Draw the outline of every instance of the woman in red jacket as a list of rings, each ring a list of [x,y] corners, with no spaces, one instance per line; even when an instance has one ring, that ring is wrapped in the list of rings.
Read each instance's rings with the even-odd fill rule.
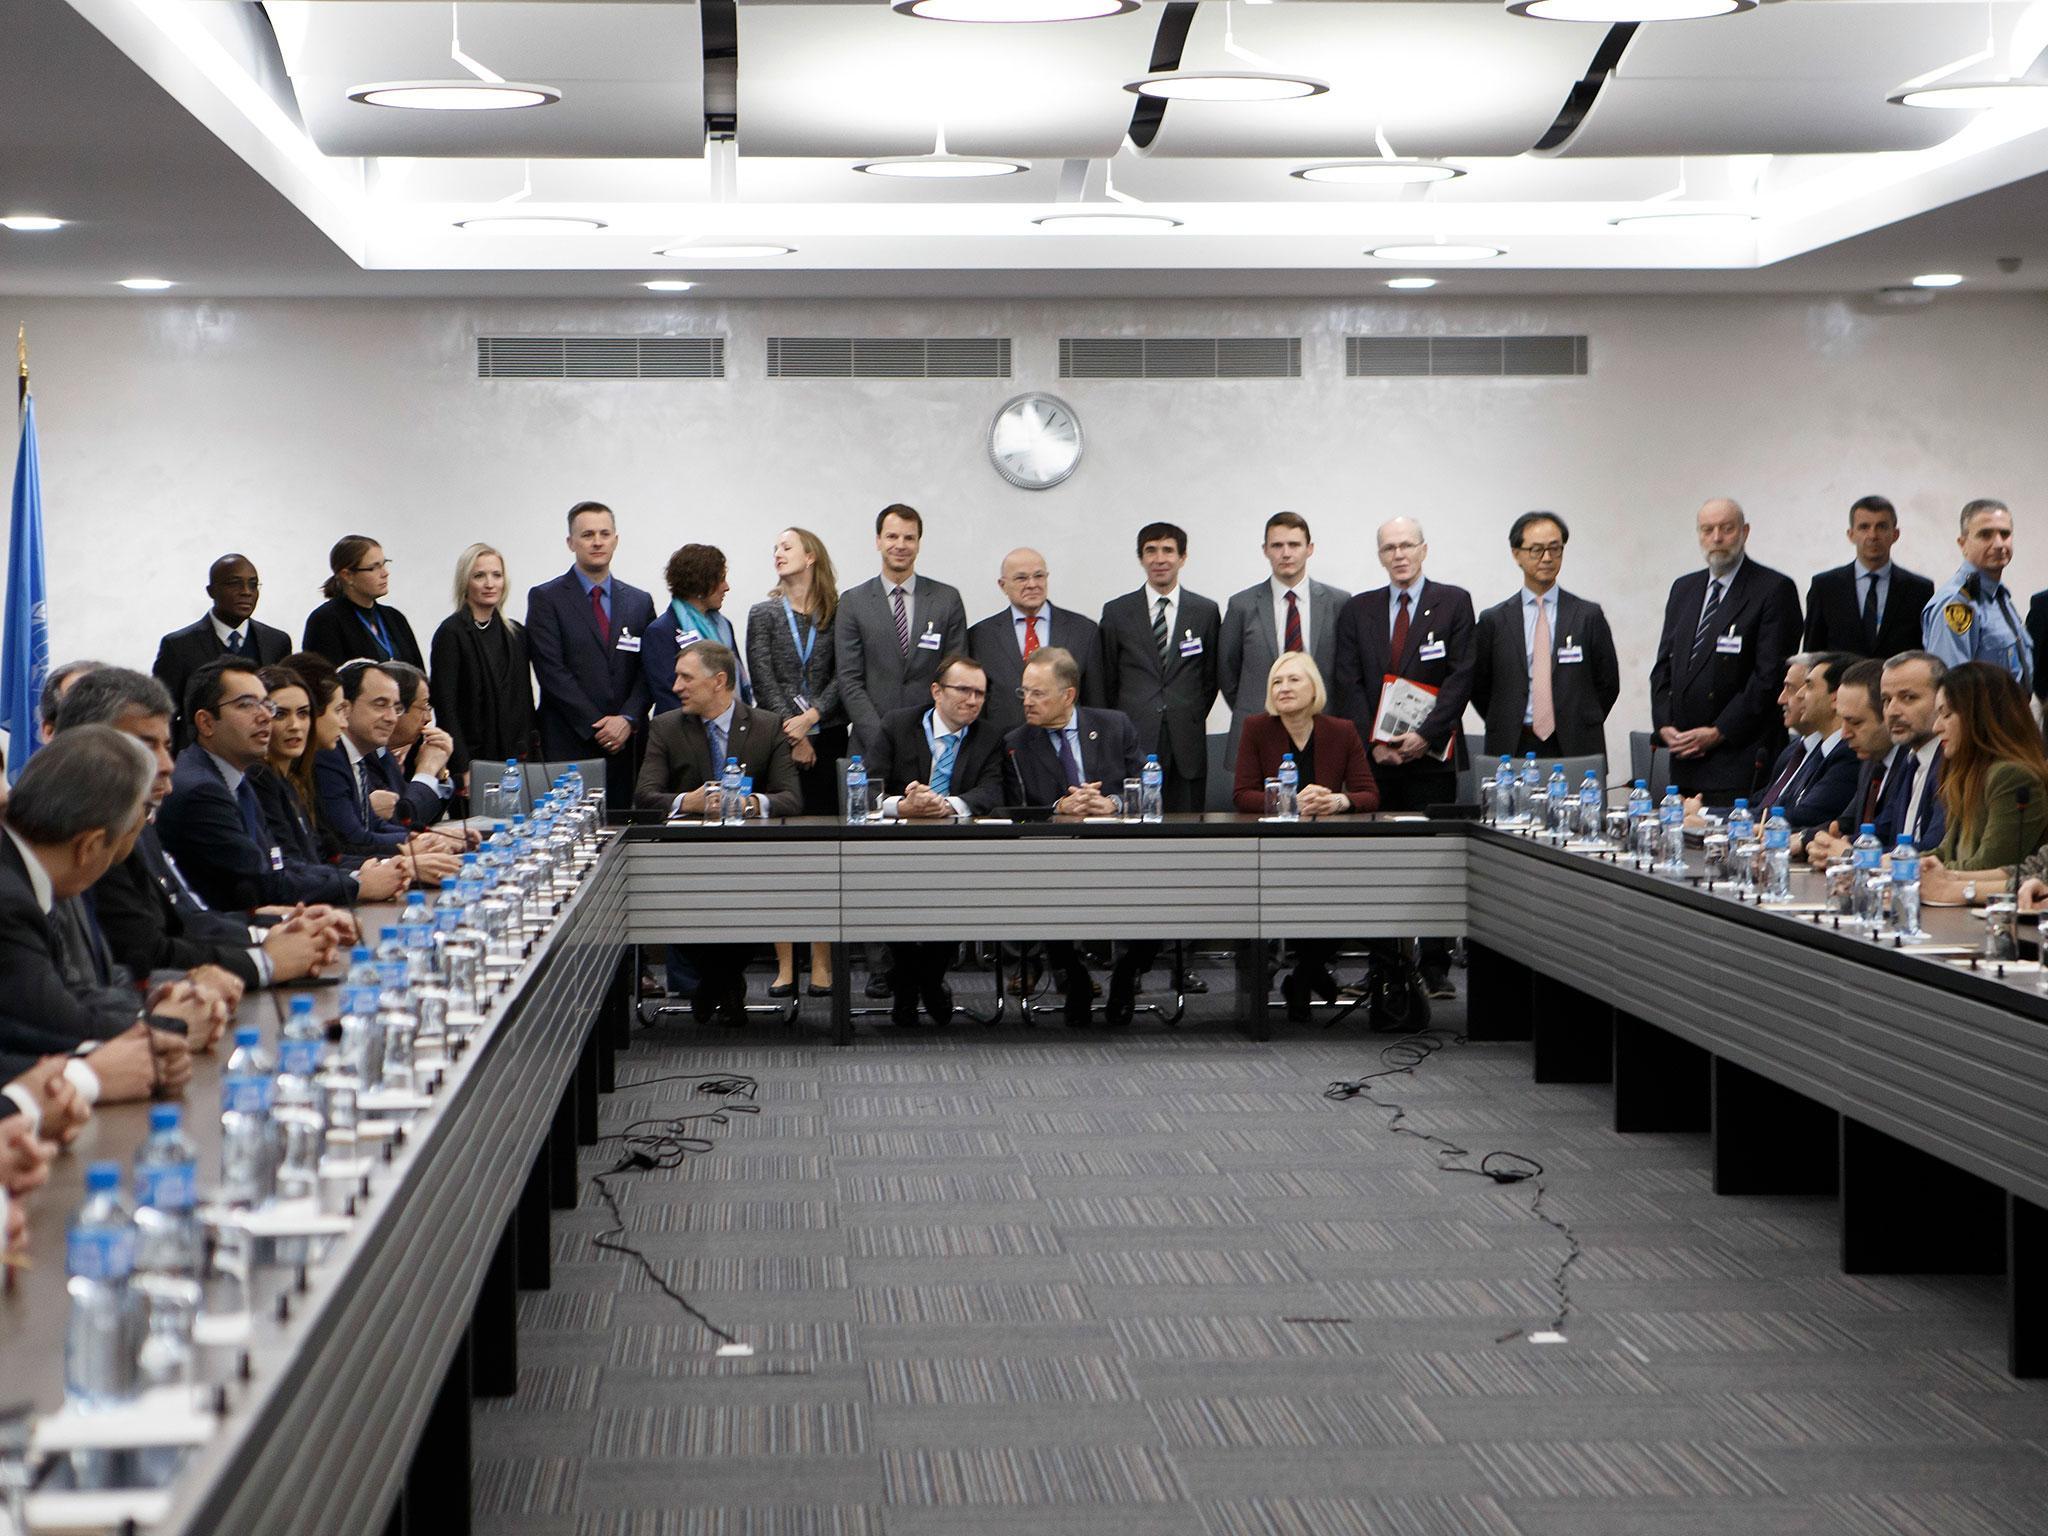
[[[1380,801],[1365,746],[1349,719],[1325,713],[1328,691],[1314,660],[1303,652],[1282,653],[1268,672],[1267,713],[1249,717],[1244,724],[1236,758],[1234,800],[1240,813],[1263,813],[1265,780],[1278,777],[1282,756],[1292,753],[1299,773],[1298,806],[1303,818],[1375,811]],[[1330,940],[1299,940],[1295,944],[1297,967],[1281,982],[1291,1021],[1306,1021],[1312,993],[1334,1003],[1338,991],[1328,966],[1337,946]]]

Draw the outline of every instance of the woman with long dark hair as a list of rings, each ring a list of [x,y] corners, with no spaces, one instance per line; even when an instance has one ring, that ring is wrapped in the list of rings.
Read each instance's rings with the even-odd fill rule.
[[[2048,756],[2022,690],[2007,670],[1984,662],[1969,662],[1947,670],[1937,687],[1935,725],[1942,742],[1940,791],[1947,816],[1947,835],[1933,858],[1922,860],[1922,899],[1939,903],[1964,900],[1973,885],[1978,898],[2007,889],[2011,870],[2039,849],[2048,833]]]
[[[316,750],[338,739],[345,714],[338,677],[322,656],[301,652],[259,672],[275,710],[266,761],[249,777],[274,842],[298,861],[325,862],[328,857],[317,824],[317,798],[313,793],[311,767]],[[388,900],[406,888],[407,872],[401,860],[365,861],[345,857],[334,861],[356,872],[360,900]]]
[[[351,534],[334,543],[329,553],[330,576],[321,589],[328,600],[309,615],[304,628],[303,649],[323,655],[334,667],[355,658],[404,660],[424,670],[425,662],[410,625],[401,611],[382,602],[390,587],[390,562],[375,539]]]

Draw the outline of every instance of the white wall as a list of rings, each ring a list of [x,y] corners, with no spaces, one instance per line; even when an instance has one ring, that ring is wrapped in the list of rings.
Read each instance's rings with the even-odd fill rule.
[[[565,568],[562,511],[587,496],[620,510],[622,575],[659,593],[665,555],[685,540],[716,542],[731,556],[736,612],[768,587],[774,533],[797,521],[824,535],[848,584],[872,574],[871,519],[881,504],[904,499],[927,514],[926,571],[963,587],[972,618],[994,610],[1000,554],[1027,539],[1049,554],[1055,601],[1090,612],[1140,580],[1130,544],[1141,522],[1166,516],[1191,531],[1187,585],[1220,599],[1265,574],[1257,549],[1264,516],[1285,506],[1309,516],[1319,538],[1315,574],[1353,589],[1378,582],[1371,529],[1395,512],[1422,516],[1431,540],[1430,574],[1471,587],[1482,607],[1513,590],[1504,530],[1518,511],[1554,507],[1573,522],[1564,583],[1606,604],[1622,648],[1625,686],[1612,741],[1645,721],[1647,673],[1668,581],[1695,562],[1690,517],[1705,496],[1731,493],[1751,510],[1753,555],[1799,579],[1849,557],[1842,535],[1848,502],[1873,490],[1899,502],[1906,528],[1899,559],[1937,578],[1955,566],[1954,514],[1968,497],[1997,494],[2018,508],[2018,590],[2048,585],[2048,538],[2032,513],[2048,470],[2040,405],[2048,379],[2048,302],[1948,296],[1926,311],[1872,312],[1856,300],[1754,299],[903,304],[762,302],[592,305],[335,302],[15,301],[0,304],[7,331],[27,322],[39,412],[55,660],[82,654],[147,666],[158,634],[200,615],[205,565],[230,547],[253,556],[266,583],[259,615],[298,634],[337,535],[369,532],[394,560],[393,596],[425,639],[448,608],[453,556],[476,537],[506,549],[516,590]],[[728,380],[713,383],[481,382],[473,376],[476,333],[637,333],[670,328],[728,335]],[[1010,381],[790,382],[763,378],[764,336],[771,334],[996,334],[1016,338]],[[1573,380],[1345,380],[1341,337],[1362,332],[1587,332],[1592,374]],[[1261,382],[1059,382],[1059,335],[1301,334],[1304,378]],[[1025,388],[1051,388],[1077,406],[1089,441],[1082,469],[1051,493],[1022,493],[996,478],[983,453],[986,420],[1000,401]]]

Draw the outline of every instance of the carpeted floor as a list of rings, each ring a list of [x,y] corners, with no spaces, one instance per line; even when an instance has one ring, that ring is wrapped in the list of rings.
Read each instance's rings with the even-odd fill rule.
[[[1327,1082],[1373,1070],[1382,1040],[1354,1027],[1250,1045],[1225,1024],[1221,989],[1173,1033],[1143,1020],[1124,1036],[957,1025],[940,1036],[865,1036],[844,1052],[767,1027],[738,1039],[685,1024],[641,1033],[604,1108],[606,1128],[715,1107],[683,1082],[626,1086],[665,1074],[729,1070],[758,1077],[760,1114],[701,1128],[714,1144],[673,1172],[629,1173],[612,1182],[634,1241],[691,1302],[757,1350],[735,1361],[627,1261],[592,1246],[609,1221],[594,1194],[556,1222],[554,1290],[522,1298],[520,1395],[476,1420],[478,1530],[514,1536],[1628,1536],[1995,1536],[2048,1532],[2048,1390],[2005,1375],[2001,1282],[1950,1278],[1847,1279],[1838,1272],[1832,1202],[1715,1198],[1702,1137],[1614,1135],[1607,1089],[1532,1085],[1526,1047],[1450,1044],[1407,1077],[1375,1085],[1423,1128],[1480,1152],[1512,1148],[1544,1163],[1544,1208],[1580,1239],[1562,1344],[1527,1340],[1554,1320],[1565,1235],[1529,1214],[1535,1188],[1440,1173],[1429,1145],[1385,1131],[1385,1111],[1321,1097]],[[585,1156],[586,1175],[618,1160],[611,1141]]]

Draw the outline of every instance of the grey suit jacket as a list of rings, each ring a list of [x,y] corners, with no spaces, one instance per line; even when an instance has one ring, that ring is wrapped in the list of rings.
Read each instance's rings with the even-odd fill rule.
[[[999,736],[1024,723],[1022,704],[1017,692],[1022,683],[1023,658],[1009,606],[972,626],[968,632],[967,650],[987,674],[988,694],[982,712]],[[1058,646],[1072,652],[1081,673],[1078,704],[1098,708],[1103,702],[1103,659],[1098,625],[1086,616],[1047,603],[1039,627],[1041,645]]]
[[[966,613],[958,590],[919,573],[912,589],[912,645],[907,658],[899,645],[888,589],[879,575],[843,592],[834,623],[834,644],[842,704],[862,751],[872,750],[883,716],[895,709],[928,703],[930,686],[942,657],[966,650]]]
[[[820,627],[812,644],[809,665],[805,666],[780,598],[771,598],[750,608],[746,625],[746,661],[758,703],[784,719],[800,713],[794,699],[801,694],[820,712],[820,726],[830,727],[844,722],[836,661],[835,626]],[[796,620],[799,634],[810,634],[809,620],[799,613]]]
[[[1620,693],[1618,661],[1609,625],[1600,606],[1559,587],[1553,646],[1552,681],[1558,751],[1565,756],[1605,755],[1605,722]],[[1528,659],[1525,652],[1522,595],[1518,592],[1480,614],[1472,702],[1485,722],[1485,752],[1490,756],[1515,753],[1528,703]],[[1556,656],[1569,647],[1580,653],[1579,662],[1559,662]]]
[[[1104,705],[1127,715],[1135,726],[1140,752],[1162,752],[1176,778],[1206,780],[1206,718],[1217,694],[1217,663],[1222,613],[1214,601],[1181,587],[1176,635],[1169,655],[1163,662],[1152,635],[1148,587],[1112,599],[1103,610],[1100,626],[1104,663]],[[1192,655],[1182,651],[1187,641],[1200,642]]]
[[[1278,621],[1270,578],[1231,596],[1222,617],[1218,662],[1218,687],[1232,711],[1225,763],[1234,766],[1237,743],[1244,719],[1266,711],[1266,679],[1279,654]],[[1328,685],[1334,663],[1336,617],[1353,594],[1309,578],[1308,646],[1310,655]]]
[[[655,717],[648,729],[647,749],[635,786],[635,804],[644,809],[666,809],[678,795],[719,777],[711,761],[705,721],[680,709]],[[725,754],[738,759],[743,773],[753,778],[755,792],[765,798],[769,817],[800,816],[803,808],[798,774],[787,742],[775,713],[737,701]]]

